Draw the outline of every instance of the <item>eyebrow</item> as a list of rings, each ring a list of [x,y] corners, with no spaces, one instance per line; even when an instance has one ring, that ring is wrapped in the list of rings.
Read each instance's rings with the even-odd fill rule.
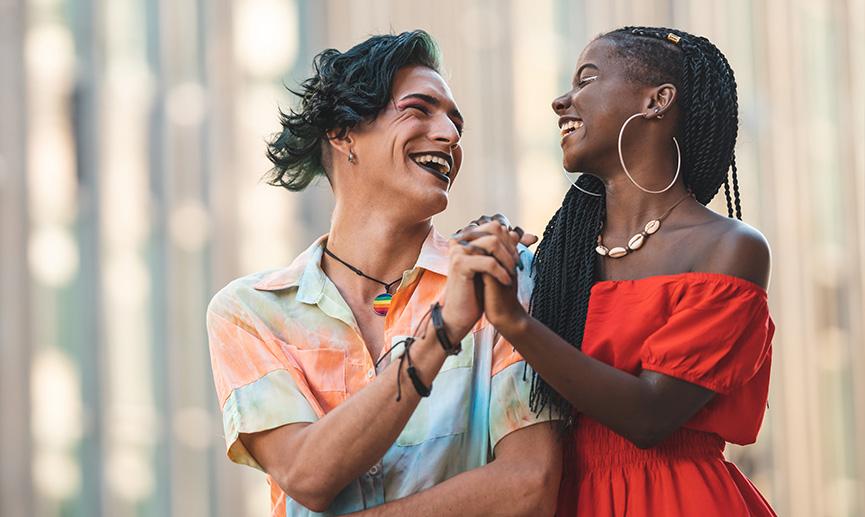
[[[432,96],[426,94],[418,93],[411,93],[413,94],[408,94],[402,97],[400,101],[411,98],[414,98],[422,100],[433,106],[438,106],[442,103],[438,99]],[[457,108],[455,108],[448,112],[448,115],[453,117],[459,120],[461,124],[464,124],[464,118]]]

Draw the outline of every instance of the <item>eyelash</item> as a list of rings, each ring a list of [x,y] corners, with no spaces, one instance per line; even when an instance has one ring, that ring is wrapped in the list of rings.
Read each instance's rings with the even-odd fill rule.
[[[410,105],[406,106],[406,109],[415,109],[425,114],[426,115],[430,115],[430,111],[423,107],[424,106],[413,104],[415,105]],[[459,135],[462,136],[464,131],[464,127],[459,125],[455,124]]]
[[[581,88],[585,86],[588,82],[590,82],[594,81],[597,77],[598,76],[591,76],[582,80],[577,83],[577,88]]]

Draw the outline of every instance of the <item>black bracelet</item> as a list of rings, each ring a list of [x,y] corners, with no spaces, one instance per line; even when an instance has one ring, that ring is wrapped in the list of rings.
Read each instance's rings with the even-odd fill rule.
[[[431,306],[431,321],[435,330],[437,338],[447,355],[458,355],[461,351],[461,342],[458,342],[455,346],[448,338],[442,314],[442,308],[441,303],[437,302]]]
[[[419,396],[423,398],[428,397],[431,393],[431,387],[426,387],[420,379],[414,366],[409,366],[407,369],[407,373],[409,376],[415,389]]]
[[[408,363],[407,373],[416,391],[420,397],[428,397],[431,393],[432,386],[427,387],[421,380],[416,369],[413,364],[410,355],[410,348],[416,339],[412,337],[407,337],[404,342],[404,351],[400,358],[398,370],[402,369],[403,361]],[[399,373],[398,371],[397,385],[398,391],[396,400],[401,401],[401,386]]]

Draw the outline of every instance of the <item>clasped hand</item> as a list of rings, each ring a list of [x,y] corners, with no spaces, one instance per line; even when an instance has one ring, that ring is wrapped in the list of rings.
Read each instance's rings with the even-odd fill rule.
[[[443,315],[451,339],[460,339],[469,332],[484,313],[491,324],[498,328],[515,322],[528,315],[517,297],[517,280],[520,261],[517,244],[532,245],[539,239],[534,235],[524,233],[519,227],[513,228],[502,214],[494,216],[483,216],[454,234],[449,241],[449,270],[445,293]]]

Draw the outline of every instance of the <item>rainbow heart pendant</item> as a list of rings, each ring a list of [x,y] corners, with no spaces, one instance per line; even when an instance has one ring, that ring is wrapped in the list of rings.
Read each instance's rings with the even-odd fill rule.
[[[376,297],[373,302],[373,309],[378,315],[382,316],[386,316],[389,310],[391,303],[392,295],[388,293],[384,293],[377,296]]]

